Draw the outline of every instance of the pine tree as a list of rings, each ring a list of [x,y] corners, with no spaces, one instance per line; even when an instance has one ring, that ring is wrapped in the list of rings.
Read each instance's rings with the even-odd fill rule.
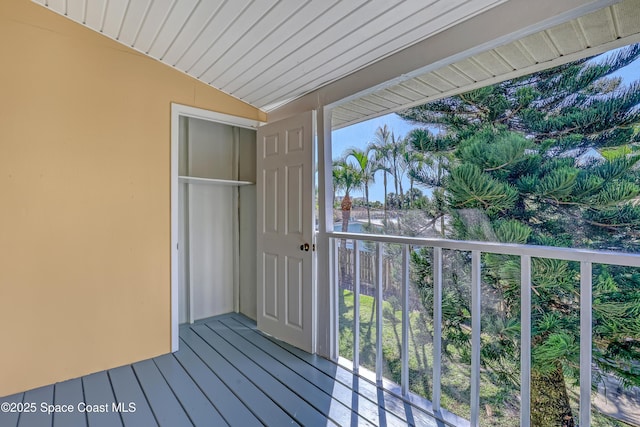
[[[455,147],[455,159],[449,163],[443,185],[451,219],[456,231],[454,238],[556,246],[640,251],[640,155],[637,150],[640,145],[640,81],[624,86],[621,79],[609,75],[640,57],[640,45],[634,45],[609,54],[582,60],[410,109],[399,114],[405,119],[443,131]],[[579,266],[565,261],[534,259],[532,278],[532,426],[573,426],[574,422],[565,381],[578,379],[579,357]],[[614,374],[626,385],[640,385],[640,275],[636,270],[594,265],[593,312],[595,379],[601,374]],[[513,360],[519,358],[518,338],[520,311],[519,259],[512,257],[486,254],[483,259],[484,291],[501,295],[501,303],[486,308],[483,339],[482,360],[485,367],[495,370],[506,379],[513,378]],[[425,257],[413,256],[418,271],[428,272],[430,260]],[[429,291],[427,275],[417,281],[423,293]],[[449,327],[455,330],[470,320],[461,317]]]

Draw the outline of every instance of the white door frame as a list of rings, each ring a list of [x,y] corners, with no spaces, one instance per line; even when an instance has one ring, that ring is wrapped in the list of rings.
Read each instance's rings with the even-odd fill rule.
[[[179,225],[178,221],[179,203],[179,184],[178,180],[179,170],[179,130],[180,117],[186,117],[193,118],[247,128],[255,130],[263,122],[188,106],[175,103],[171,103],[171,160],[170,183],[171,235],[171,353],[179,350],[179,256],[178,247]]]
[[[317,160],[318,176],[317,180],[318,194],[318,222],[316,270],[316,323],[317,327],[316,352],[321,355],[332,360],[338,360],[337,343],[338,335],[337,331],[338,315],[337,298],[333,278],[331,277],[333,257],[327,232],[333,231],[333,213],[332,186],[333,188],[331,135],[332,129],[332,106],[325,106],[317,105]]]

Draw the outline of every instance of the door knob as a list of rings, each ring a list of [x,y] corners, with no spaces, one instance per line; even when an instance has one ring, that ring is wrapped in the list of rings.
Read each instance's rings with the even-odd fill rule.
[[[302,245],[300,245],[300,250],[303,251],[309,251],[310,247],[311,246],[307,243],[306,243]]]

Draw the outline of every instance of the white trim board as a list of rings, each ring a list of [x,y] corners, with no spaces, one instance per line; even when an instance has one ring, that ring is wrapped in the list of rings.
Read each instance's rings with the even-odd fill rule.
[[[179,293],[178,262],[179,258],[178,247],[178,227],[179,229],[178,218],[179,203],[178,199],[179,183],[179,167],[178,163],[179,145],[179,127],[180,117],[188,117],[246,128],[255,129],[263,123],[259,121],[230,115],[174,103],[171,103],[171,144],[170,189],[171,229],[171,353],[179,350]]]
[[[194,184],[215,185],[238,186],[250,185],[254,185],[255,183],[247,181],[226,180],[222,179],[216,179],[206,178],[187,176],[178,176],[179,182],[182,182]]]

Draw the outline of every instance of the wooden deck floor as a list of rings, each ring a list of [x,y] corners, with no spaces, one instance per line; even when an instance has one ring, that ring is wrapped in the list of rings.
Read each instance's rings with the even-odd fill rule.
[[[305,426],[346,425],[417,426],[440,426],[444,425],[422,411],[330,361],[301,351],[265,335],[255,329],[255,323],[244,316],[233,314],[213,318],[182,327],[180,331],[180,351],[167,355],[2,398],[0,402],[36,403],[35,411],[19,413],[0,412],[0,426],[62,426],[66,427],[83,426],[99,427],[128,426],[141,427],[154,426],[269,426],[301,425]],[[47,405],[71,405],[73,412],[46,413]]]

